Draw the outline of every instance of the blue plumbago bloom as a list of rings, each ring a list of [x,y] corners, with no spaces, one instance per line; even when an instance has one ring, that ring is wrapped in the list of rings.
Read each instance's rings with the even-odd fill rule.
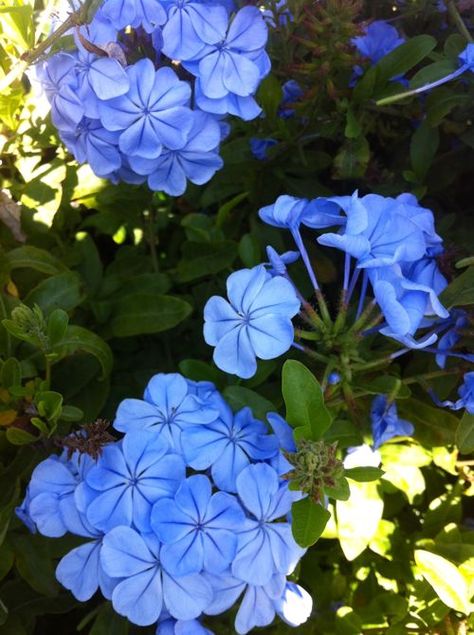
[[[466,47],[459,55],[459,59],[462,65],[466,66],[466,70],[471,70],[469,71],[474,72],[474,43],[470,42]]]
[[[214,633],[205,627],[197,620],[176,620],[170,616],[162,620],[161,616],[157,626],[156,635],[214,635]]]
[[[271,426],[273,431],[278,439],[280,448],[286,452],[296,452],[297,450],[294,438],[293,430],[286,420],[277,413],[267,413],[267,419]]]
[[[235,414],[211,381],[190,381],[177,374],[153,376],[142,400],[126,400],[120,405],[115,424],[119,430],[129,430],[122,439],[105,445],[98,460],[75,452],[69,460],[66,450],[61,456],[51,456],[36,467],[18,514],[30,528],[53,538],[68,532],[88,540],[62,557],[56,569],[56,579],[80,601],[88,601],[99,589],[104,597],[111,600],[114,610],[139,626],[157,625],[156,635],[213,635],[197,621],[202,612],[213,616],[228,609],[242,596],[235,623],[236,633],[245,634],[255,626],[269,625],[277,613],[290,624],[297,625],[307,617],[307,608],[299,618],[291,618],[290,597],[302,602],[303,592],[286,581],[303,551],[294,543],[288,518],[292,502],[302,494],[290,491],[282,475],[292,469],[281,451],[295,449],[290,427],[276,412],[267,416],[276,434],[270,434],[266,424],[255,419],[248,407]],[[208,470],[208,474],[186,475],[186,466],[194,470]]]
[[[217,366],[223,370],[243,378],[249,378],[255,374],[257,367],[256,358],[265,359],[272,359],[281,355],[289,349],[293,341],[294,331],[291,319],[299,312],[300,302],[291,283],[283,277],[274,277],[266,271],[263,264],[250,269],[244,269],[230,275],[227,281],[227,291],[230,302],[219,296],[214,296],[209,299],[204,308],[204,337],[207,344],[215,347],[213,358]]]
[[[313,602],[311,597],[307,591],[299,585],[288,581],[286,583],[283,595],[274,602],[276,610],[280,617],[289,625],[295,627],[300,625],[308,620],[312,612]]]
[[[213,595],[211,586],[201,574],[194,573],[177,578],[171,575],[162,564],[160,558],[160,542],[154,534],[140,534],[130,527],[116,527],[105,536],[101,553],[101,560],[103,568],[110,577],[121,579],[115,587],[112,594],[112,603],[116,612],[126,617],[136,625],[145,626],[156,623],[163,609],[167,610],[171,616],[179,620],[192,620],[198,617],[211,602]]]
[[[174,448],[180,448],[180,442],[181,430],[186,426],[192,424],[206,424],[216,420],[219,412],[205,404],[191,392],[185,378],[178,374],[157,374],[150,380],[144,394],[144,400],[132,399],[126,399],[119,404],[114,423],[114,427],[121,432],[148,430],[164,437],[170,446]]]
[[[236,116],[245,121],[249,121],[254,119],[260,115],[262,111],[252,95],[246,96],[241,96],[230,93],[221,98],[215,99],[207,97],[203,92],[199,78],[195,82],[195,98],[196,106],[203,111],[217,115],[224,115],[228,114]]]
[[[333,371],[329,375],[327,380],[329,385],[335,385],[341,382],[341,375],[337,372]]]
[[[168,19],[163,31],[164,46],[163,53],[171,59],[178,60],[191,60],[201,57],[211,50],[209,45],[214,45],[224,40],[228,24],[228,16],[225,7],[216,3],[210,5],[191,0],[173,0],[168,3]]]
[[[47,62],[42,62],[36,66],[36,79],[40,81],[47,98],[51,105],[51,119],[58,130],[68,130],[75,128],[83,118],[85,110],[82,102],[78,95],[78,81],[75,74],[76,60],[74,56],[64,53],[58,53],[50,58]]]
[[[183,65],[200,79],[200,88],[205,96],[211,99],[223,99],[229,94],[245,97],[255,94],[260,81],[269,69],[268,58],[264,50],[267,39],[267,28],[260,11],[256,7],[246,6],[236,13],[224,37],[216,40],[205,49],[205,55],[197,62]]]
[[[159,0],[106,0],[101,8],[102,15],[110,21],[117,30],[121,30],[128,26],[136,28],[141,26],[147,33],[151,33],[158,27],[162,25],[166,22],[166,13]]]
[[[281,118],[285,119],[290,118],[294,115],[295,111],[291,106],[296,102],[300,100],[304,93],[303,90],[296,80],[289,80],[282,85],[282,98],[279,109],[278,114]]]
[[[75,69],[78,85],[78,95],[84,108],[85,115],[96,120],[99,115],[98,108],[100,101],[117,97],[126,93],[129,88],[129,78],[120,61],[109,55],[103,47],[116,39],[116,31],[109,22],[103,20],[98,17],[90,25],[80,27],[80,36],[104,51],[104,56],[99,56],[85,49],[78,35],[76,36],[77,52],[77,61]]]
[[[419,327],[423,325],[424,316],[437,316],[441,318],[449,317],[449,312],[443,307],[438,298],[436,290],[430,284],[425,284],[423,279],[419,282],[415,279],[411,280],[404,276],[401,267],[381,267],[369,270],[369,278],[371,282],[375,298],[388,325],[380,329],[380,333],[398,340],[411,348],[423,348],[435,342],[437,338],[436,333],[429,333],[419,342],[415,341],[414,336]]]
[[[59,537],[70,531],[84,536],[83,532],[77,531],[77,510],[75,509],[74,498],[75,491],[84,474],[91,467],[92,462],[88,457],[75,454],[69,461],[64,454],[60,458],[54,455],[43,461],[33,471],[28,491],[28,497],[27,514],[38,530],[42,535],[50,537]]]
[[[375,449],[379,448],[382,444],[395,437],[400,436],[411,436],[414,431],[413,424],[406,420],[398,418],[397,408],[395,402],[388,402],[386,395],[377,395],[372,402],[371,413],[372,432]]]
[[[287,272],[286,265],[294,263],[300,256],[300,251],[289,251],[280,255],[274,250],[272,246],[267,246],[266,250],[269,261],[270,262],[266,263],[269,273],[274,276],[280,275],[281,276],[285,276]]]
[[[281,483],[277,473],[271,466],[261,463],[248,466],[237,476],[237,491],[242,504],[250,514],[238,536],[238,551],[231,568],[234,576],[251,584],[264,585],[270,581],[273,575],[290,573],[304,552],[295,542],[288,522],[273,522],[286,516],[290,510],[293,498],[286,482]]]
[[[351,41],[361,55],[367,58],[374,64],[406,41],[399,34],[396,28],[381,19],[373,22],[365,28],[365,34],[354,38]]]
[[[100,587],[102,595],[107,599],[111,599],[113,590],[118,582],[107,575],[102,566],[101,555],[103,534],[91,530],[90,536],[94,539],[73,549],[60,560],[56,569],[56,578],[66,589],[70,590],[74,597],[80,601],[88,601]]]
[[[339,234],[327,233],[317,238],[320,244],[337,248],[356,258],[358,267],[378,267],[390,265],[400,262],[415,262],[426,254],[427,244],[423,226],[408,215],[404,203],[391,198],[372,194],[360,198],[356,191],[348,201],[346,197],[339,202],[347,217],[347,221]],[[419,214],[420,218],[426,217],[423,208],[418,208],[424,212]]]
[[[279,26],[285,26],[289,22],[293,22],[293,16],[289,9],[287,4],[287,0],[278,0],[275,6]],[[265,21],[271,28],[276,28],[273,9],[267,8],[262,10],[262,14]]]
[[[258,160],[262,161],[268,159],[267,153],[270,148],[278,145],[278,141],[270,138],[266,139],[262,139],[253,137],[249,141],[251,151],[254,157]]]
[[[163,191],[173,196],[179,196],[185,192],[187,185],[187,179],[193,183],[200,185],[210,180],[217,170],[223,166],[223,162],[218,153],[221,134],[219,123],[213,117],[202,112],[193,112],[193,125],[182,148],[175,150],[163,149],[159,157],[153,160],[136,157],[129,157],[131,166],[139,174],[148,175],[148,184],[150,189]]]
[[[331,202],[336,199],[315,199],[311,201],[286,195],[283,195],[278,197],[274,204],[263,207],[259,211],[259,215],[262,221],[272,226],[294,230],[298,228],[301,224],[316,229],[326,228],[345,223],[345,219],[340,213],[340,209],[338,204]]]
[[[119,169],[122,164],[122,158],[118,149],[117,145],[119,133],[109,131],[104,128],[99,120],[95,120],[84,117],[73,131],[70,130],[60,133],[60,137],[66,146],[73,154],[78,163],[83,163],[88,162],[93,170],[98,176],[105,177],[114,171]]]
[[[431,394],[432,398],[439,406],[448,407],[453,410],[456,411],[464,408],[469,414],[474,415],[474,371],[472,371],[464,374],[463,383],[458,390],[459,398],[457,401],[453,402],[449,400],[440,401],[433,392]]]
[[[130,156],[136,155],[148,159],[156,159],[162,151],[163,145],[170,149],[176,150],[184,146],[193,124],[192,112],[187,106],[191,93],[189,84],[180,80],[172,69],[163,67],[156,71],[151,60],[143,59],[126,69],[130,87],[127,93],[119,97],[99,103],[100,118],[105,128],[111,131],[121,131],[119,139],[119,147],[122,152]]]
[[[89,470],[85,477],[84,483],[79,486],[76,496],[80,508],[84,510],[88,521],[96,528],[107,531],[119,525],[134,526],[141,531],[150,531],[150,516],[153,503],[164,496],[169,496],[174,494],[185,474],[185,464],[181,457],[175,454],[168,454],[168,445],[162,437],[146,431],[128,433],[121,443],[110,444],[104,448],[103,452],[96,465]]]
[[[212,493],[212,484],[205,475],[195,475],[182,482],[173,499],[162,499],[153,506],[151,522],[153,529],[163,544],[161,555],[163,566],[173,575],[181,576],[199,572],[203,570],[218,574],[227,568],[235,556],[237,545],[237,535],[245,519],[244,513],[238,502],[232,495],[222,492]]]
[[[453,309],[451,312],[451,318],[448,323],[446,332],[440,337],[437,345],[440,352],[436,355],[436,363],[441,368],[445,368],[449,354],[460,339],[462,330],[469,326],[469,322],[468,317],[465,311],[458,309]]]
[[[207,425],[197,425],[186,427],[182,434],[182,443],[187,464],[195,470],[204,470],[210,467],[213,480],[220,489],[232,492],[236,492],[236,480],[241,471],[252,462],[266,460],[276,455],[278,451],[278,441],[273,435],[269,435],[266,426],[260,421],[254,418],[251,411],[247,406],[234,415],[229,406],[225,405],[220,411],[219,419]]]
[[[15,507],[15,513],[17,517],[21,520],[32,534],[36,533],[37,529],[34,521],[30,515],[29,508],[31,500],[30,489],[28,485],[26,492],[25,497],[20,506]]]

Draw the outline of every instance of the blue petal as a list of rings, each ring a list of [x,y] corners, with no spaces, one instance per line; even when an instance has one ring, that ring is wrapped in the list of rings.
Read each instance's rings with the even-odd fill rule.
[[[56,576],[59,582],[66,588],[72,592],[76,599],[83,602],[88,600],[96,593],[98,586],[98,571],[100,567],[100,562],[99,558],[101,545],[100,541],[92,541],[74,549],[61,559],[56,570]]]
[[[190,620],[194,619],[200,615],[212,601],[213,595],[212,589],[209,583],[199,574],[194,574],[177,578],[172,577],[164,571],[163,574],[163,592],[165,605],[172,616],[181,620]]]

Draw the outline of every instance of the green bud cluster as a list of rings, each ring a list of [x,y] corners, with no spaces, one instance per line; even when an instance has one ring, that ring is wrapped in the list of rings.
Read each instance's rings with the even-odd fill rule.
[[[286,457],[293,467],[292,471],[287,474],[286,478],[292,481],[292,489],[298,489],[308,494],[313,501],[320,502],[324,496],[324,488],[335,488],[344,476],[344,468],[342,462],[336,457],[337,443],[329,444],[323,441],[301,440],[295,453],[286,453]]]

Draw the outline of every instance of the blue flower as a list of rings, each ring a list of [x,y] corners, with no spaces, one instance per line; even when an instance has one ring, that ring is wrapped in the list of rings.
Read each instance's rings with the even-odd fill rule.
[[[225,405],[220,411],[219,419],[207,425],[196,425],[185,428],[182,434],[182,443],[187,464],[194,469],[203,470],[210,467],[213,480],[220,489],[232,492],[236,492],[236,480],[241,471],[253,461],[265,460],[276,455],[278,451],[278,442],[274,435],[269,435],[266,426],[260,421],[254,418],[249,407],[244,408],[234,415],[229,406]]]
[[[311,597],[307,591],[299,585],[292,582],[287,582],[283,594],[274,603],[277,612],[282,619],[291,626],[295,627],[300,625],[308,620],[312,612],[313,602]]]
[[[127,75],[130,85],[128,92],[122,96],[99,103],[100,120],[107,130],[121,132],[119,139],[119,147],[122,152],[130,156],[138,156],[148,159],[156,159],[162,151],[163,146],[175,150],[183,147],[193,124],[192,112],[187,106],[191,92],[189,84],[180,80],[172,69],[163,67],[156,71],[150,59],[142,59],[126,69]]]
[[[28,492],[28,516],[42,535],[50,537],[59,537],[70,531],[84,536],[84,532],[77,531],[77,518],[78,512],[75,506],[74,497],[75,491],[84,474],[92,465],[90,458],[76,453],[71,460],[67,460],[65,456],[59,457],[54,455],[43,461],[36,467],[32,474]]]
[[[87,601],[94,595],[99,587],[105,598],[111,599],[113,590],[118,582],[107,575],[102,566],[101,559],[102,541],[103,535],[96,533],[94,539],[72,550],[61,559],[56,569],[56,578],[66,589],[70,590],[76,599],[80,601]],[[92,531],[90,536],[94,538],[94,533]]]
[[[85,477],[85,483],[79,487],[77,495],[80,508],[84,511],[89,522],[98,529],[108,531],[119,525],[135,526],[141,531],[150,531],[150,515],[152,506],[160,497],[173,495],[185,475],[185,465],[181,457],[174,454],[167,454],[168,445],[162,436],[157,436],[150,432],[129,432],[120,443],[109,444],[104,450],[96,465],[89,470]]]
[[[255,374],[257,367],[256,358],[265,359],[272,359],[281,355],[289,349],[293,341],[294,331],[291,319],[299,312],[300,302],[291,283],[282,277],[272,277],[262,264],[251,269],[244,269],[230,275],[227,281],[228,302],[222,297],[214,296],[209,299],[204,308],[204,337],[207,344],[215,347],[213,358],[217,366],[223,370],[243,378],[249,378]]]
[[[404,38],[400,37],[396,28],[381,19],[373,22],[365,28],[365,34],[354,38],[351,41],[361,55],[367,58],[374,64],[376,63],[386,55],[405,42]]]
[[[278,25],[283,26],[289,22],[293,22],[293,16],[289,9],[287,4],[287,0],[278,0],[275,5],[275,10],[277,14],[278,20]],[[262,14],[267,24],[272,28],[276,28],[274,17],[274,11],[269,8],[263,10]]]
[[[238,537],[238,552],[232,564],[232,575],[254,585],[266,585],[274,574],[289,574],[305,551],[295,543],[289,522],[273,522],[284,517],[290,510],[293,498],[286,482],[280,484],[277,472],[267,464],[261,463],[247,466],[237,477],[237,492],[243,505],[250,514]]]
[[[25,497],[20,506],[15,507],[15,512],[16,516],[20,519],[32,534],[36,533],[37,529],[35,523],[30,514],[29,509],[30,504],[31,500],[30,489],[28,485],[26,492]]]
[[[246,98],[254,94],[261,79],[268,70],[268,58],[263,50],[267,40],[267,28],[260,11],[255,7],[246,6],[238,11],[231,23],[226,35],[207,47],[205,54],[198,63],[184,65],[200,79],[200,88],[205,96],[211,99],[218,99],[225,98],[229,93]]]
[[[74,155],[78,163],[83,163],[88,162],[95,173],[101,177],[105,177],[112,172],[119,169],[122,164],[122,159],[117,144],[119,134],[109,131],[104,128],[99,120],[94,120],[84,117],[77,126],[74,131],[60,131],[60,136],[65,145]]]
[[[144,393],[144,400],[132,399],[126,399],[121,402],[117,410],[114,427],[121,432],[148,430],[162,436],[172,448],[181,449],[180,438],[183,427],[192,424],[210,423],[218,417],[218,411],[207,405],[189,391],[189,387],[184,377],[178,374],[164,374],[160,373],[152,377]]]
[[[469,325],[467,314],[464,310],[454,309],[451,312],[451,318],[447,324],[448,330],[439,338],[438,345],[438,350],[440,351],[436,356],[436,363],[441,368],[445,368],[447,359],[450,353],[461,337],[461,331]]]
[[[161,560],[167,571],[174,575],[181,576],[206,570],[212,573],[220,573],[227,568],[235,555],[237,544],[237,535],[245,518],[244,513],[237,500],[229,494],[222,492],[212,493],[212,484],[205,475],[196,475],[190,477],[181,484],[175,495],[174,500],[163,499],[154,504],[151,520],[152,527],[164,545],[161,551]]]
[[[304,93],[303,90],[296,80],[289,80],[282,85],[282,98],[278,113],[279,116],[285,119],[293,116],[295,112],[291,105],[300,100]]]
[[[151,33],[158,27],[162,25],[166,22],[166,12],[158,0],[106,0],[102,6],[101,11],[104,17],[108,19],[116,29],[121,30],[128,26],[136,28],[142,26],[147,33]]]
[[[223,162],[218,153],[221,136],[220,127],[216,119],[202,112],[193,112],[193,125],[184,146],[177,150],[163,149],[159,157],[153,160],[136,157],[130,157],[130,164],[137,173],[147,175],[150,189],[163,191],[172,196],[179,196],[185,192],[188,179],[199,186],[210,180],[217,170],[223,166]]]
[[[176,620],[168,616],[165,620],[160,620],[157,626],[156,635],[214,635],[214,633],[205,627],[197,620]]]
[[[126,71],[118,60],[107,55],[104,48],[104,56],[99,56],[86,50],[82,44],[78,36],[76,36],[76,43],[78,48],[76,65],[74,69],[78,84],[78,95],[84,108],[84,114],[88,117],[96,120],[99,116],[99,106],[100,100],[112,99],[125,94],[129,89],[129,81]],[[96,17],[91,24],[80,28],[80,33],[83,38],[101,48],[116,39],[116,31],[108,21],[102,20]]]
[[[226,9],[217,3],[209,5],[191,0],[174,0],[168,3],[168,19],[163,31],[163,53],[171,59],[184,61],[198,58],[210,50],[209,45],[214,45],[224,40],[228,24],[228,17]]]
[[[252,154],[256,159],[261,161],[267,159],[267,153],[270,148],[278,145],[278,141],[270,138],[266,139],[260,139],[255,137],[251,137],[249,141],[250,146]]]
[[[266,251],[269,261],[267,264],[269,273],[273,276],[285,276],[287,272],[286,265],[294,263],[300,256],[300,251],[289,251],[280,255],[274,250],[272,246],[267,246]]]
[[[290,425],[277,413],[272,412],[267,414],[267,419],[271,426],[279,442],[279,445],[282,450],[286,452],[296,452],[297,450],[294,438],[294,432]]]
[[[474,43],[470,42],[466,47],[459,55],[459,59],[462,65],[466,66],[466,70],[470,70],[470,71],[474,72]]]
[[[458,390],[459,398],[455,403],[449,400],[440,401],[432,391],[431,395],[436,404],[443,407],[448,407],[451,409],[456,411],[465,408],[468,414],[474,415],[474,371],[465,373],[463,383]]]
[[[278,228],[285,228],[290,229],[294,227],[298,227],[302,221],[302,218],[307,210],[308,203],[308,199],[302,199],[286,195],[283,195],[278,197],[275,203],[264,207],[259,210],[259,216],[263,222]]]
[[[417,261],[425,255],[427,248],[424,220],[426,216],[424,208],[415,208],[419,214],[414,218],[408,216],[405,202],[373,194],[359,198],[356,191],[351,198],[345,197],[340,204],[347,217],[347,222],[339,234],[327,233],[317,238],[320,244],[337,248],[356,258],[358,267],[370,268],[391,265],[396,263]]]
[[[160,542],[154,534],[145,534],[141,535],[131,528],[125,527],[116,527],[105,536],[101,553],[102,567],[111,578],[122,578],[112,592],[112,603],[116,612],[128,618],[132,623],[142,626],[154,624],[158,620],[163,609],[167,610],[171,616],[179,620],[192,620],[198,617],[210,603],[213,595],[211,586],[201,574],[192,574],[176,578],[169,573],[160,561]]]
[[[372,432],[375,450],[383,444],[394,437],[401,436],[411,436],[415,430],[411,422],[398,418],[397,408],[395,402],[388,402],[386,395],[377,395],[372,402],[371,413]]]
[[[47,60],[35,66],[37,78],[40,82],[51,105],[51,118],[54,125],[60,130],[70,130],[75,128],[84,116],[84,107],[78,95],[78,82],[75,74],[76,60],[73,56],[65,53],[58,53]]]
[[[369,270],[369,278],[371,282],[375,298],[388,325],[380,329],[381,333],[389,337],[396,339],[411,348],[422,348],[428,346],[436,341],[437,337],[435,333],[429,333],[419,342],[415,341],[414,336],[418,328],[422,326],[425,316],[432,316],[436,315],[442,318],[448,317],[449,313],[440,303],[435,289],[422,281],[412,280],[405,277],[400,267],[382,267]]]
[[[197,79],[194,86],[196,106],[206,112],[218,115],[230,114],[238,117],[245,121],[253,120],[260,115],[262,111],[252,95],[242,97],[229,92],[225,97],[215,99],[207,97],[203,92],[200,80]]]

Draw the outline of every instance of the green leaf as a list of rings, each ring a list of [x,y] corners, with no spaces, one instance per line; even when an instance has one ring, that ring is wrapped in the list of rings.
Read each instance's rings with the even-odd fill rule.
[[[474,304],[474,267],[469,267],[468,269],[455,278],[441,294],[440,299],[443,305],[448,308],[459,306],[470,305]]]
[[[50,275],[58,274],[65,270],[64,265],[47,251],[33,246],[22,246],[11,251],[6,254],[6,259],[9,266],[13,270],[19,268],[31,268],[40,272]]]
[[[6,360],[2,365],[0,374],[1,384],[3,388],[8,389],[14,386],[21,386],[22,373],[20,364],[17,359],[12,357]]]
[[[255,266],[261,262],[261,246],[259,240],[252,234],[248,233],[243,235],[239,243],[238,252],[239,252],[239,256],[245,266],[250,268]]]
[[[455,434],[456,444],[462,454],[469,454],[474,451],[474,415],[470,414],[466,411],[461,419],[461,420]]]
[[[49,544],[43,537],[38,535],[10,534],[12,545],[16,558],[15,564],[21,577],[34,589],[40,594],[48,596],[53,596],[57,594],[59,586],[55,578],[53,563],[49,549]]]
[[[413,169],[419,181],[423,181],[429,169],[438,149],[439,143],[439,134],[438,129],[430,126],[425,119],[416,130],[412,137],[410,147],[410,156]]]
[[[25,298],[25,303],[32,306],[37,303],[46,315],[59,308],[65,311],[70,311],[80,304],[83,299],[79,276],[72,272],[65,272],[48,278],[39,283],[35,288],[31,290]]]
[[[233,209],[239,205],[239,203],[247,198],[249,194],[248,192],[241,192],[231,199],[222,205],[218,210],[216,220],[216,226],[219,228],[223,227],[229,220],[230,215]]]
[[[466,580],[457,567],[452,563],[439,555],[423,550],[415,550],[414,554],[416,564],[421,574],[433,588],[439,597],[446,605],[455,610],[468,615],[472,607],[469,600],[468,586]]]
[[[370,157],[370,147],[367,139],[363,136],[346,139],[334,159],[334,173],[333,178],[338,179],[353,179],[363,177],[366,171]]]
[[[88,635],[127,635],[129,631],[129,625],[128,621],[120,616],[114,611],[110,602],[106,602],[100,610],[94,623]]]
[[[278,80],[274,74],[270,73],[261,83],[258,90],[257,99],[263,110],[267,118],[272,119],[276,117],[282,98],[282,89]]]
[[[102,371],[102,380],[110,374],[113,364],[113,357],[111,349],[105,341],[97,335],[82,327],[74,325],[69,325],[63,338],[56,350],[61,357],[65,357],[80,352],[88,353],[92,355],[99,361]]]
[[[431,35],[420,35],[412,38],[383,57],[375,66],[377,73],[377,85],[384,84],[394,77],[405,74],[425,58],[436,47],[436,41]]]
[[[218,273],[218,272],[231,266],[237,255],[237,244],[232,241],[225,240],[223,241],[215,241],[207,243],[197,242],[186,242],[183,246],[183,257],[177,267],[176,276],[178,282],[189,282],[201,277]]]
[[[67,422],[73,422],[80,421],[83,417],[83,413],[81,409],[70,405],[66,405],[62,407],[60,419]]]
[[[189,316],[192,310],[191,304],[175,296],[159,295],[137,294],[124,297],[115,303],[113,312],[110,322],[111,331],[114,337],[125,337],[151,333],[156,333],[173,328]]]
[[[345,470],[344,475],[345,477],[355,481],[362,482],[369,482],[377,480],[385,473],[380,468],[368,466],[366,467],[356,467],[349,469]]]
[[[194,359],[187,359],[180,361],[179,366],[180,372],[188,378],[194,381],[210,381],[217,385],[218,387],[223,388],[223,374],[218,369],[203,361]]]
[[[234,411],[237,411],[245,407],[250,407],[255,417],[264,421],[267,413],[276,410],[274,404],[257,393],[247,388],[240,386],[229,386],[223,390],[223,394]]]
[[[428,446],[436,446],[454,443],[454,435],[458,425],[459,419],[452,414],[444,409],[434,407],[416,399],[411,399],[398,402],[399,411],[401,417],[408,420],[414,424],[415,428],[415,438],[421,442]]]
[[[306,548],[314,544],[320,537],[331,515],[330,512],[319,504],[312,502],[309,498],[305,498],[292,504],[292,532],[296,541],[301,547]]]
[[[330,498],[335,500],[346,501],[350,498],[350,488],[348,480],[344,477],[340,477],[333,486],[324,486],[324,493]]]
[[[282,377],[282,392],[286,408],[286,419],[291,426],[304,428],[308,439],[320,440],[331,425],[332,419],[331,415],[325,406],[321,387],[312,373],[300,362],[293,360],[288,360],[283,364]]]
[[[362,553],[377,533],[378,526],[382,517],[384,504],[380,497],[377,483],[360,483],[353,481],[350,484],[350,498],[346,501],[337,500],[336,505],[337,528],[340,544],[345,556],[349,560],[353,560]]]
[[[6,431],[6,437],[9,442],[14,445],[24,445],[36,442],[38,438],[23,429],[11,426]]]
[[[58,309],[53,310],[49,316],[47,326],[47,335],[51,347],[53,347],[60,343],[66,332],[69,320],[67,313],[62,309],[58,308]]]

